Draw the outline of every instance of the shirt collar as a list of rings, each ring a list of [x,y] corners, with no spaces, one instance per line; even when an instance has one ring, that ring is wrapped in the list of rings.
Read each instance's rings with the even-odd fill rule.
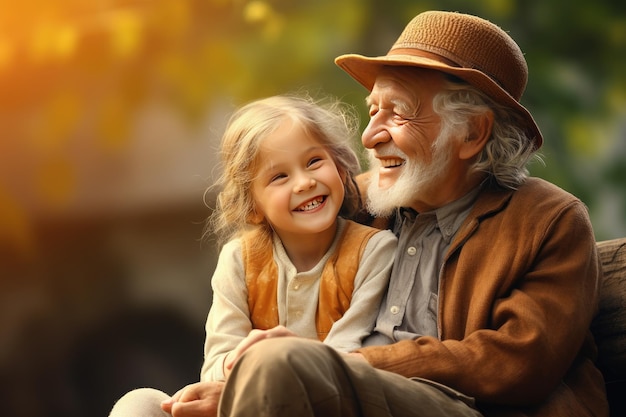
[[[421,214],[426,215],[432,215],[436,218],[437,226],[441,233],[445,241],[449,244],[456,233],[469,213],[480,191],[481,185],[473,189],[462,197],[437,209],[427,212]],[[413,208],[403,207],[398,209],[401,218],[413,223],[419,214]]]

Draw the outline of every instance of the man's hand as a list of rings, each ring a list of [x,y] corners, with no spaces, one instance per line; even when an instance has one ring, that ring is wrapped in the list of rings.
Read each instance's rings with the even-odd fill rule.
[[[180,390],[169,399],[161,403],[161,408],[175,417],[216,417],[219,402],[224,386],[224,382],[220,381],[211,381],[209,382],[200,382],[189,385]]]
[[[238,344],[236,348],[231,351],[227,356],[224,363],[224,372],[225,376],[229,375],[232,368],[236,362],[243,354],[243,353],[253,345],[261,340],[278,337],[297,336],[297,335],[282,325],[280,325],[271,329],[265,330],[254,329]]]

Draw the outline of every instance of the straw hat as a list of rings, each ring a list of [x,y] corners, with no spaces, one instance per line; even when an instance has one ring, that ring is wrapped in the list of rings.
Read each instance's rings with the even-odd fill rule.
[[[519,47],[511,37],[499,27],[488,21],[475,16],[453,12],[429,11],[417,15],[406,27],[387,55],[378,57],[367,57],[355,54],[341,55],[334,62],[370,91],[372,89],[376,76],[383,66],[410,66],[433,69],[454,75],[481,90],[497,102],[506,105],[520,114],[525,122],[523,127],[538,149],[543,141],[541,133],[531,114],[519,101],[526,87],[528,72],[526,61]]]

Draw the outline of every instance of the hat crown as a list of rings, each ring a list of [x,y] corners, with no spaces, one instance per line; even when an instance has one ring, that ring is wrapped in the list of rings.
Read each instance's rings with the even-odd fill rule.
[[[499,85],[515,99],[519,101],[525,89],[528,76],[528,68],[522,52],[514,40],[504,31],[496,25],[486,20],[475,16],[451,12],[432,11],[419,14],[407,25],[396,42],[392,47],[388,55],[394,55],[394,52],[408,54],[411,49],[422,51],[438,55],[463,68],[475,69],[483,73]]]

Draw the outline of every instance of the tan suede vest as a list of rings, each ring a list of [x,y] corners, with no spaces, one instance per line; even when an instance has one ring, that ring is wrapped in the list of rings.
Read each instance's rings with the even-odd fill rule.
[[[351,221],[347,221],[335,251],[331,256],[322,271],[318,304],[316,315],[316,329],[319,340],[323,341],[332,327],[333,323],[343,316],[350,305],[354,284],[354,279],[364,250],[369,239],[380,230],[362,225]],[[273,259],[273,252],[270,240],[263,237],[263,233],[259,231],[252,231],[242,238],[243,261],[248,291],[248,302],[252,324],[254,329],[269,329],[279,324],[277,297],[278,268]]]

